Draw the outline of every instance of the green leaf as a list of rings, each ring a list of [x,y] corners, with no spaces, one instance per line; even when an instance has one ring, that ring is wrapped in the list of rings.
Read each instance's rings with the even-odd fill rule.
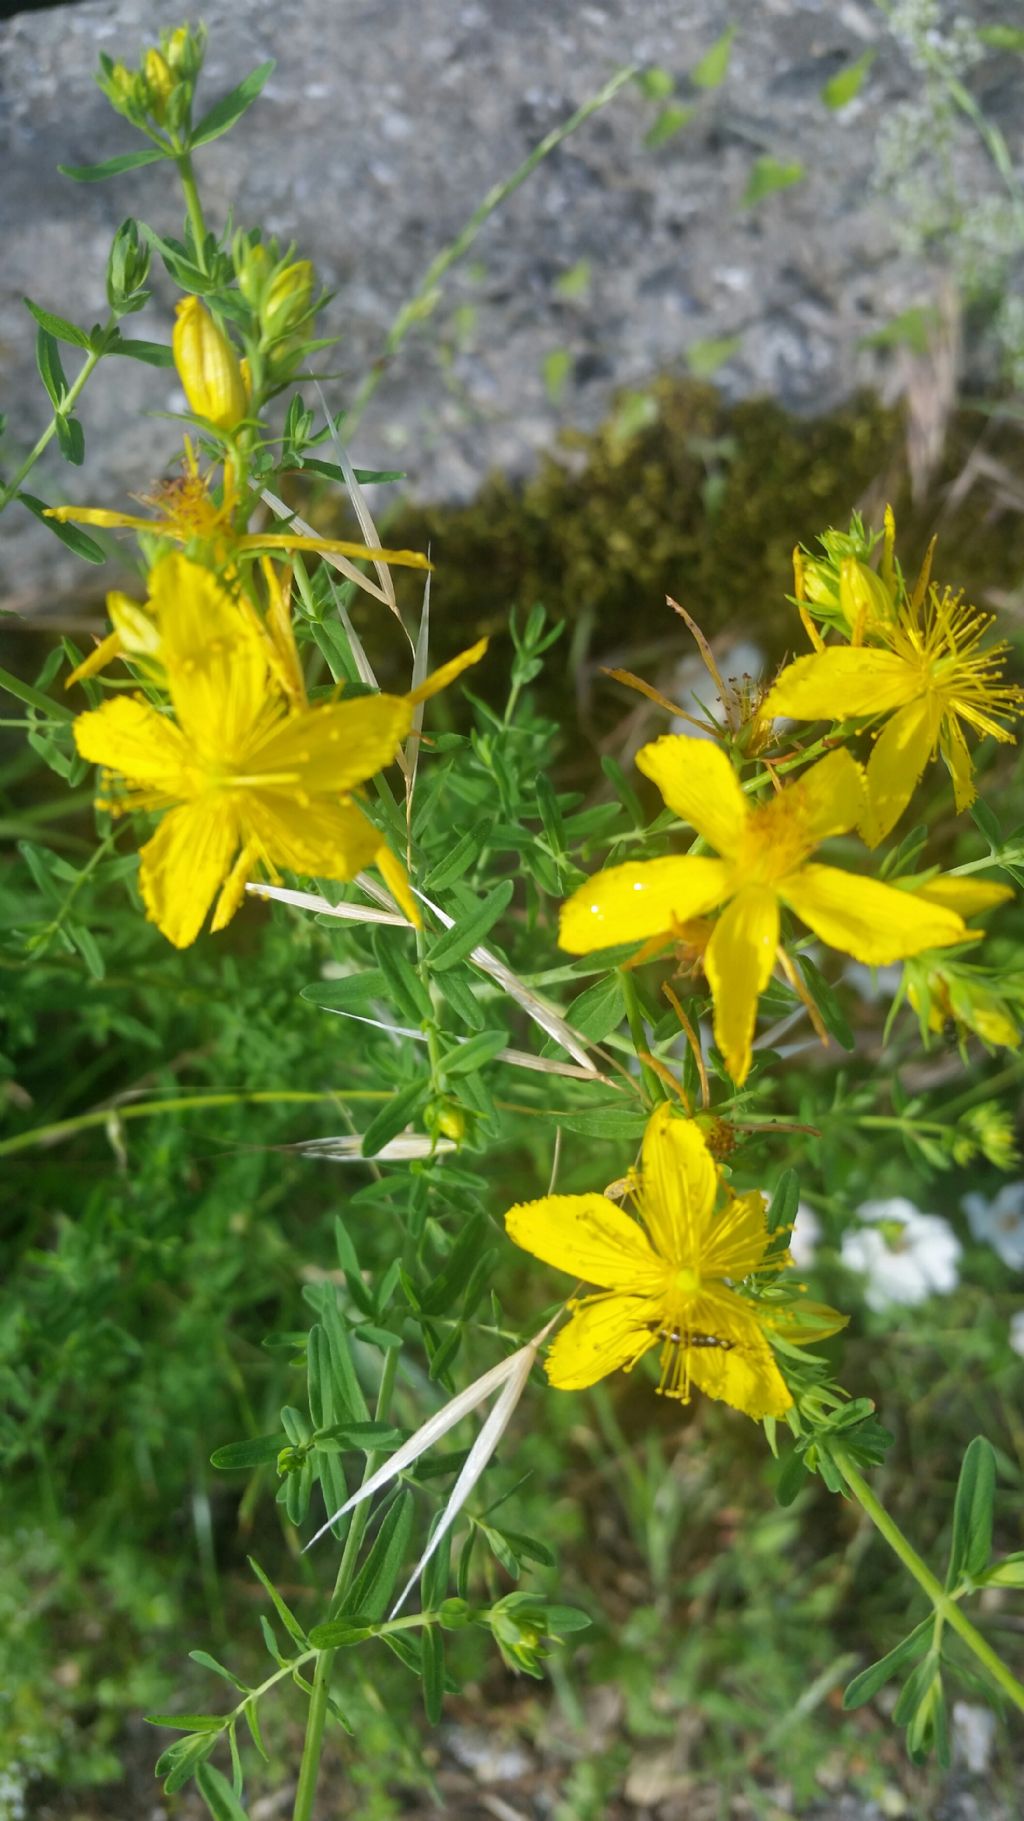
[[[503,1030],[492,1029],[482,1031],[460,1043],[459,1047],[444,1057],[444,1072],[449,1078],[476,1072],[491,1062],[508,1045],[508,1033]]]
[[[569,300],[585,299],[589,291],[591,279],[592,267],[589,259],[584,258],[578,261],[556,280],[553,288],[557,296]]]
[[[500,883],[474,911],[457,919],[453,927],[444,931],[434,942],[429,952],[428,963],[431,970],[440,971],[451,967],[468,956],[473,949],[478,946],[509,905],[514,892],[514,884],[510,879]]]
[[[106,969],[105,962],[97,941],[91,930],[84,924],[70,922],[67,926],[67,932],[83,959],[92,978],[99,981],[105,977]]]
[[[65,319],[44,309],[25,296],[23,302],[38,324],[53,337],[58,340],[83,349],[89,349],[89,337],[87,333]]]
[[[59,411],[55,414],[55,427],[59,448],[64,459],[75,465],[81,465],[84,459],[84,434],[80,423],[75,417],[68,417]]]
[[[248,1685],[205,1650],[199,1649],[193,1649],[188,1654],[191,1660],[213,1672],[244,1694],[249,1694]]]
[[[849,1711],[869,1701],[899,1669],[917,1660],[927,1647],[934,1625],[933,1617],[929,1616],[889,1652],[852,1679],[843,1693],[843,1709]]]
[[[424,1627],[421,1638],[422,1652],[422,1683],[424,1708],[428,1722],[432,1725],[437,1725],[441,1718],[445,1689],[445,1650],[443,1633],[438,1625]]]
[[[549,401],[555,406],[559,403],[563,395],[572,370],[573,361],[571,353],[563,348],[550,350],[544,355],[542,363],[542,374],[545,391]]]
[[[23,491],[19,491],[16,496],[22,504],[64,544],[83,559],[96,564],[103,564],[106,560],[106,554],[100,545],[91,537],[74,525],[61,523],[45,516],[45,502]]]
[[[329,1621],[313,1628],[310,1634],[310,1643],[318,1650],[336,1649],[363,1642],[373,1635],[375,1621],[356,1616],[351,1618]]]
[[[1000,1586],[1024,1588],[1024,1552],[1018,1552],[1007,1556],[987,1570],[977,1579],[987,1586]]]
[[[731,25],[724,32],[704,57],[690,73],[690,81],[697,87],[709,90],[720,86],[727,74],[731,58],[731,51],[737,28]]]
[[[855,1039],[835,992],[806,954],[800,954],[798,958],[799,967],[809,994],[817,1009],[827,1030],[845,1050],[852,1051],[855,1047]]]
[[[321,1305],[321,1320],[329,1343],[334,1387],[335,1415],[359,1422],[369,1421],[369,1410],[354,1367],[348,1336],[338,1306],[334,1290],[331,1286]]]
[[[649,69],[638,71],[635,80],[645,97],[654,101],[664,100],[673,93],[675,85],[674,79],[670,71],[660,66],[653,66]]]
[[[696,109],[694,105],[673,103],[660,111],[653,124],[644,137],[644,145],[649,149],[655,149],[668,141],[687,125],[694,116]]]
[[[207,143],[228,131],[258,97],[275,66],[274,60],[268,60],[251,73],[228,94],[212,107],[194,128],[190,137],[190,147],[194,148]]]
[[[977,37],[992,48],[1020,52],[1024,52],[1024,28],[1003,24],[995,24],[990,26],[982,27],[977,30]]]
[[[302,1627],[278,1591],[255,1559],[250,1555],[247,1559],[250,1567],[269,1596],[282,1623],[294,1642],[304,1649],[308,1647],[308,1639]]]
[[[489,818],[474,823],[454,844],[426,875],[425,889],[431,893],[447,887],[461,878],[473,863],[485,842],[491,822]]]
[[[851,64],[827,81],[821,91],[821,99],[830,110],[837,111],[848,105],[859,93],[877,54],[876,49],[869,49]]]
[[[321,1008],[331,1010],[366,1009],[376,1000],[386,997],[387,985],[383,972],[377,968],[367,968],[363,972],[340,979],[313,983],[301,989],[300,998]]]
[[[362,1139],[361,1153],[364,1158],[373,1156],[402,1131],[422,1104],[428,1091],[429,1082],[424,1078],[397,1090],[390,1101],[377,1112],[367,1127]]]
[[[924,1701],[939,1670],[939,1657],[934,1648],[930,1648],[908,1677],[893,1708],[892,1717],[894,1724],[904,1727],[910,1722],[922,1701]]]
[[[155,1775],[164,1779],[164,1792],[171,1795],[183,1787],[192,1777],[197,1767],[212,1753],[217,1741],[217,1735],[212,1733],[192,1735],[171,1745],[158,1759],[155,1768]]]
[[[770,194],[790,187],[802,181],[806,174],[804,166],[798,162],[783,163],[770,156],[763,156],[756,160],[751,170],[740,206],[750,207],[759,203]]]
[[[703,339],[692,342],[685,351],[685,358],[690,372],[697,380],[709,379],[725,364],[729,361],[742,345],[742,336]]]
[[[591,1616],[582,1609],[559,1604],[553,1604],[545,1608],[545,1615],[551,1635],[557,1636],[590,1628],[593,1623]]]
[[[98,182],[153,163],[172,154],[154,146],[120,155],[97,165],[85,166],[57,165],[61,174],[77,182]]]
[[[247,1821],[246,1813],[228,1780],[213,1766],[205,1763],[200,1766],[195,1779],[197,1788],[215,1821]]]
[[[217,1448],[210,1457],[211,1465],[221,1470],[241,1470],[275,1462],[284,1442],[279,1431],[272,1434],[242,1440]]]
[[[550,1115],[565,1130],[579,1136],[609,1139],[629,1139],[641,1137],[647,1122],[645,1113],[638,1107],[634,1109],[617,1100],[584,1110],[559,1112]]]
[[[465,1286],[484,1247],[488,1224],[485,1214],[478,1214],[470,1219],[463,1227],[454,1244],[444,1267],[427,1287],[420,1294],[420,1308],[429,1315],[436,1315],[446,1312],[456,1300]]]
[[[576,997],[566,1009],[566,1022],[577,1032],[594,1042],[601,1042],[620,1025],[624,1016],[621,975],[614,969],[605,979],[597,981]]]
[[[164,1728],[168,1728],[190,1733],[201,1732],[220,1732],[228,1722],[223,1714],[188,1714],[156,1713],[144,1715],[145,1723]]]
[[[1004,842],[1003,832],[999,820],[989,805],[978,798],[970,809],[972,819],[995,851],[1001,850]]]
[[[356,468],[354,472],[358,482],[363,485],[392,483],[401,481],[407,478],[406,471],[384,470],[372,470]],[[309,470],[341,483],[347,482],[344,471],[337,465],[314,458],[302,457],[300,461],[302,471]]]
[[[169,345],[137,338],[120,337],[111,342],[107,351],[111,354],[131,358],[157,368],[171,368],[174,364],[173,352]]]
[[[58,435],[60,431],[60,408],[68,390],[68,383],[63,368],[56,339],[47,329],[41,327],[36,330],[36,364],[45,389],[58,415],[57,421]]]
[[[895,317],[876,331],[861,338],[860,346],[868,347],[907,346],[912,352],[922,355],[926,354],[940,320],[937,310],[931,306],[912,306]]]
[[[991,1552],[996,1474],[995,1453],[985,1437],[974,1437],[965,1452],[955,1498],[947,1588],[953,1588],[965,1577],[974,1580],[981,1576],[988,1565]]]
[[[408,1556],[413,1524],[413,1498],[410,1491],[403,1489],[384,1517],[377,1536],[364,1564],[353,1581],[349,1597],[353,1610],[373,1621],[381,1621],[392,1596],[402,1567]]]
[[[781,1228],[791,1226],[796,1218],[799,1201],[799,1176],[795,1170],[787,1169],[780,1175],[767,1212],[767,1229],[772,1235]]]

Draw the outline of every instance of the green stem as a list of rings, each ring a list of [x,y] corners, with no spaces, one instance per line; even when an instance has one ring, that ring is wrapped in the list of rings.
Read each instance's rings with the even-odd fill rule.
[[[907,1570],[930,1599],[937,1617],[949,1625],[986,1669],[1003,1693],[1020,1711],[1024,1712],[1024,1687],[1006,1666],[918,1555],[841,1447],[833,1447],[832,1456],[850,1491]]]
[[[326,1650],[318,1654],[308,1716],[303,1754],[293,1812],[293,1821],[312,1821],[328,1707],[330,1679],[336,1651]],[[329,1616],[334,1618],[349,1588],[370,1510],[370,1500],[365,1500],[353,1511],[329,1608]],[[374,1416],[377,1422],[386,1420],[389,1414],[398,1360],[398,1350],[389,1350],[385,1355]],[[363,1485],[376,1469],[377,1453],[368,1452],[362,1478]]]
[[[0,513],[4,510],[17,493],[23,480],[44,452],[55,434],[58,418],[68,417],[92,373],[102,357],[102,352],[89,351],[82,367],[63,398],[59,412],[55,412],[51,420],[17,470],[9,483],[0,490]],[[118,319],[111,314],[101,333],[104,341]]]
[[[241,1104],[322,1103],[343,1100],[382,1101],[390,1098],[389,1092],[376,1090],[325,1091],[271,1090],[255,1092],[230,1092],[204,1093],[124,1104],[114,1104],[17,1134],[0,1142],[0,1157],[41,1145],[55,1144],[84,1130],[105,1125],[113,1117],[122,1120],[145,1118],[169,1113]]]
[[[456,238],[432,260],[413,296],[399,310],[386,337],[383,358],[374,363],[345,414],[344,426],[346,440],[350,442],[353,433],[386,370],[409,330],[429,313],[438,287],[450,269],[466,252],[490,216],[532,173],[536,166],[593,115],[609,102],[636,73],[634,65],[621,69],[565,121],[545,136],[513,174],[488,192]]]
[[[176,160],[194,245],[196,264],[205,275],[207,271],[205,253],[206,227],[190,154],[185,151]]]

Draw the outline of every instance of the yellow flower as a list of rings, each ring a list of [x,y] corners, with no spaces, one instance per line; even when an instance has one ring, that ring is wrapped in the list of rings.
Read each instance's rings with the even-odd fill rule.
[[[975,799],[971,759],[961,722],[1006,744],[1014,737],[999,723],[1021,712],[1022,691],[1002,682],[1005,642],[981,651],[979,645],[991,621],[948,590],[931,587],[902,605],[895,620],[872,619],[869,629],[881,644],[829,647],[797,660],[783,671],[761,706],[764,717],[785,716],[798,720],[892,717],[875,742],[866,772],[867,794],[859,829],[870,846],[876,845],[893,827],[908,804],[926,765],[939,749],[951,774],[957,811],[967,808]]]
[[[140,884],[148,916],[180,948],[195,940],[213,903],[213,930],[224,927],[240,904],[247,878],[260,866],[275,878],[279,868],[343,881],[384,856],[389,885],[400,868],[350,793],[393,759],[412,725],[414,704],[482,655],[483,641],[407,697],[384,695],[295,707],[274,680],[269,642],[255,615],[238,605],[211,573],[176,553],[161,560],[151,575],[151,602],[174,716],[137,697],[118,696],[73,722],[78,752],[106,769],[116,812],[137,808],[166,811],[156,833],[141,850]]]
[[[844,1318],[825,1308],[806,1309],[809,1320],[794,1322],[784,1303],[760,1303],[735,1286],[763,1275],[776,1275],[789,1260],[786,1252],[765,1262],[769,1242],[763,1197],[757,1192],[728,1197],[717,1213],[720,1179],[699,1127],[662,1105],[647,1124],[635,1197],[640,1222],[602,1194],[554,1195],[513,1207],[504,1218],[512,1241],[544,1262],[599,1287],[598,1293],[570,1300],[571,1319],[555,1338],[545,1362],[550,1383],[561,1389],[583,1389],[619,1368],[628,1370],[649,1350],[661,1346],[659,1391],[687,1403],[693,1386],[756,1419],[783,1415],[793,1402],[764,1332],[772,1326],[792,1341],[820,1339],[844,1325]]]
[[[249,397],[238,355],[227,337],[198,298],[189,295],[178,302],[172,341],[172,349],[175,365],[190,408],[196,414],[221,429],[231,430],[247,415]]]
[[[945,1034],[951,1025],[956,1036],[970,1030],[988,1047],[1019,1048],[1020,1031],[1012,1002],[1021,996],[1017,979],[988,975],[969,960],[926,953],[907,962],[905,969],[906,994],[920,1021],[923,1039],[928,1031]],[[946,873],[914,886],[918,895],[955,910],[965,918],[981,914],[1009,901],[1015,894],[1010,886]]]
[[[688,855],[614,866],[579,888],[562,908],[560,943],[572,954],[673,933],[682,925],[722,905],[703,959],[715,1006],[715,1037],[733,1081],[741,1085],[749,1072],[758,998],[768,983],[778,951],[781,907],[786,905],[825,943],[870,965],[879,965],[961,939],[965,928],[958,913],[887,885],[807,860],[821,840],[854,827],[864,809],[861,769],[844,749],[829,754],[770,800],[752,809],[725,754],[711,742],[669,734],[640,749],[636,765],[656,783],[667,805],[705,839],[722,858]]]
[[[149,111],[158,123],[162,123],[166,117],[167,104],[173,89],[175,80],[166,58],[155,48],[151,48],[146,52],[143,62],[142,71],[146,87]]]

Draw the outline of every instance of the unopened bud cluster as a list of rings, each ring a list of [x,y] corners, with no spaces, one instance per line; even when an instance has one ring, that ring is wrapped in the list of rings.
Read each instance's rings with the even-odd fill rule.
[[[154,125],[174,133],[183,131],[189,124],[195,87],[203,62],[206,40],[205,28],[184,25],[161,34],[160,45],[148,48],[134,71],[101,55],[100,85],[117,112],[137,125]]]

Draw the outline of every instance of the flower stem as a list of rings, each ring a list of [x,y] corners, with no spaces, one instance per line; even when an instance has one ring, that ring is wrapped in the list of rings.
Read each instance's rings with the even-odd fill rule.
[[[293,1812],[293,1821],[312,1821],[328,1707],[330,1678],[336,1653],[333,1649],[319,1652],[313,1679],[313,1691],[308,1714],[305,1740]],[[343,1550],[329,1609],[330,1616],[334,1618],[349,1588],[370,1510],[370,1501],[366,1500],[353,1511]],[[376,1422],[385,1421],[389,1413],[398,1361],[398,1351],[389,1349],[385,1355],[374,1416]],[[362,1481],[363,1485],[375,1470],[378,1457],[373,1451],[367,1453]]]
[[[185,151],[176,160],[194,245],[196,264],[205,275],[207,271],[205,255],[206,227],[190,154]]]
[[[89,378],[102,357],[102,353],[91,350],[62,400],[61,405],[9,482],[0,489],[0,513],[4,510],[17,493],[23,480],[44,452],[55,434],[58,418],[68,418]],[[117,319],[111,316],[101,332],[104,341]]]
[[[962,1611],[958,1603],[940,1583],[914,1549],[842,1448],[833,1447],[832,1456],[850,1491],[897,1556],[931,1601],[937,1617],[954,1630],[988,1672],[1004,1694],[1020,1711],[1024,1712],[1024,1688]]]

